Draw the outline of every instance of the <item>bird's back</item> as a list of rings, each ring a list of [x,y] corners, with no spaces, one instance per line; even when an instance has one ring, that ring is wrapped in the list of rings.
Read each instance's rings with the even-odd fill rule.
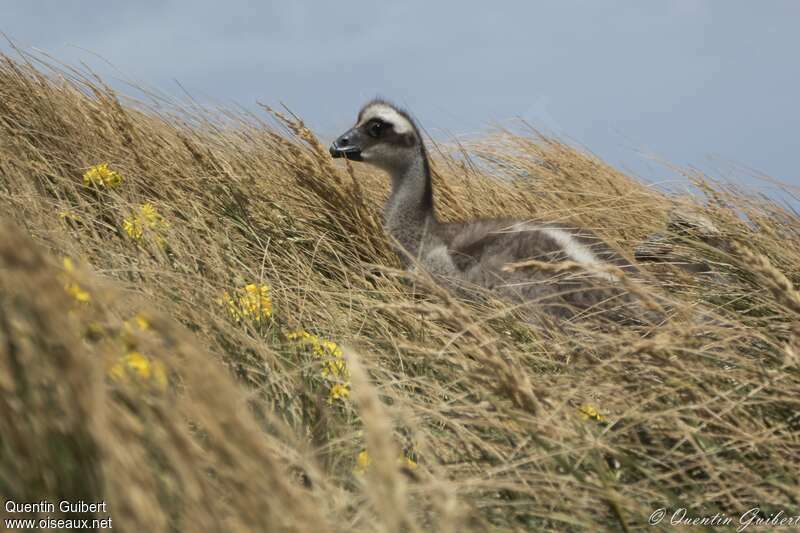
[[[437,238],[446,246],[447,256],[452,265],[452,276],[457,279],[450,280],[449,285],[459,284],[461,294],[469,292],[470,287],[479,287],[517,303],[530,303],[558,316],[569,317],[579,312],[602,308],[605,313],[631,303],[630,296],[611,275],[604,273],[604,265],[612,265],[620,268],[628,274],[636,274],[636,268],[591,231],[553,223],[540,223],[507,219],[490,219],[440,225]],[[554,265],[565,262],[581,265],[586,268],[561,270],[537,267],[508,270],[507,265],[527,260],[533,260]],[[436,262],[442,263],[442,246],[437,253]]]

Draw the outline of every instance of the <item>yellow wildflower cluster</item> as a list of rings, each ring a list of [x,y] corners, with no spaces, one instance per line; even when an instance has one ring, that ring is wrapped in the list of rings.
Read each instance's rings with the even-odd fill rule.
[[[238,322],[244,319],[249,319],[258,322],[271,316],[272,312],[272,303],[270,297],[270,289],[268,285],[264,284],[249,284],[244,287],[235,290],[232,294],[227,291],[223,293],[222,298],[217,302],[226,306],[231,317]]]
[[[371,459],[367,451],[363,450],[357,455],[356,465],[354,469],[354,473],[361,475],[365,473],[371,464]]]
[[[77,301],[81,303],[85,303],[91,301],[91,296],[88,292],[81,288],[79,284],[74,282],[70,282],[65,285],[65,290]]]
[[[163,237],[158,233],[169,225],[162,215],[161,216],[150,202],[141,204],[136,214],[123,220],[123,229],[129,237],[137,241],[141,241],[147,231],[155,234],[156,240],[160,245],[164,243]]]
[[[147,357],[137,351],[130,351],[122,357],[109,369],[108,374],[111,379],[117,382],[124,383],[130,383],[132,379],[138,379],[144,382],[152,382],[160,389],[164,390],[167,385],[167,375],[164,365],[159,361]]]
[[[149,330],[150,326],[149,321],[146,316],[141,313],[139,313],[129,320],[124,322],[124,328],[129,331],[136,329],[143,331]]]
[[[363,475],[369,468],[372,461],[366,449],[358,454],[353,472],[358,475]],[[396,460],[396,464],[401,467],[405,467],[414,471],[418,466],[417,462],[406,456],[401,454]]]
[[[329,401],[348,399],[350,392],[350,372],[340,347],[334,342],[323,339],[304,330],[300,330],[287,334],[287,338],[311,348],[312,353],[321,360],[321,376],[330,384]]]
[[[583,420],[587,421],[590,419],[594,420],[598,422],[604,422],[606,419],[593,404],[583,404],[578,410],[580,415]]]
[[[75,267],[72,259],[68,257],[63,257],[63,267],[65,272],[62,278],[64,282],[65,291],[77,301],[81,303],[86,303],[90,301],[91,297],[90,293],[85,290],[72,278],[75,271]]]
[[[83,182],[86,187],[92,185],[101,187],[114,188],[122,182],[122,176],[115,171],[109,169],[107,163],[102,163],[91,167],[83,174]]]
[[[145,356],[137,350],[138,341],[136,337],[137,333],[149,330],[151,326],[146,316],[140,313],[124,322],[120,337],[124,345],[125,355],[119,358],[108,371],[108,377],[117,382],[129,383],[132,378],[154,383],[158,388],[164,390],[167,385],[167,376],[165,368],[161,362]],[[63,261],[64,274],[61,274],[66,292],[79,302],[84,303],[91,301],[91,295],[74,280],[75,266],[71,258],[64,256]],[[94,334],[102,334],[102,327],[94,322],[89,324],[88,330]]]
[[[349,397],[350,390],[349,387],[349,383],[335,383],[330,390],[330,401],[340,400],[339,399],[343,400]]]
[[[60,211],[59,210],[58,215],[62,221],[82,222],[82,218],[77,214],[73,211],[68,209],[64,209]]]
[[[138,343],[135,335],[150,329],[149,321],[145,315],[141,313],[137,313],[135,316],[123,322],[122,332],[121,337],[125,345],[127,350],[134,350]]]
[[[111,379],[117,382],[128,383],[133,378],[146,382],[154,383],[159,389],[164,390],[167,385],[167,374],[164,365],[159,361],[144,355],[137,350],[138,342],[135,335],[150,329],[149,321],[144,314],[139,313],[123,323],[121,338],[125,346],[126,353],[109,369],[108,374]]]

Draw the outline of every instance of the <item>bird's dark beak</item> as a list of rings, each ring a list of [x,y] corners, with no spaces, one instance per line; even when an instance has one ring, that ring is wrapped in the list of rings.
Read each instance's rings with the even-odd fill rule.
[[[354,128],[342,135],[332,143],[329,149],[330,153],[333,158],[339,158],[343,157],[355,161],[362,161],[360,144],[358,140],[360,136],[358,131]]]

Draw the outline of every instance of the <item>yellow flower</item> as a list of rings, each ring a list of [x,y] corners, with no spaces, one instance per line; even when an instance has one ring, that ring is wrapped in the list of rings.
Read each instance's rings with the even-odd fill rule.
[[[371,463],[371,459],[367,451],[363,450],[358,454],[354,471],[357,474],[362,475],[366,472],[369,467]]]
[[[131,318],[131,319],[124,321],[123,326],[126,331],[132,332],[136,330],[144,331],[148,330],[150,326],[147,317],[142,313],[138,313]]]
[[[330,383],[329,401],[342,400],[349,398],[350,390],[350,372],[341,349],[335,342],[323,339],[304,330],[298,330],[287,334],[287,338],[309,347],[314,355],[321,360],[320,376]]]
[[[62,221],[67,221],[82,222],[82,218],[74,212],[68,209],[65,209],[58,212],[58,216],[60,217]]]
[[[148,225],[153,226],[161,222],[163,219],[160,214],[158,214],[154,207],[151,203],[145,203],[140,206],[140,216],[143,221]]]
[[[270,297],[270,289],[268,285],[264,284],[249,284],[244,287],[237,289],[232,294],[226,291],[218,302],[226,306],[231,317],[238,322],[244,319],[250,319],[258,322],[271,316],[272,312],[272,303]]]
[[[139,314],[135,315],[134,320],[140,330],[144,331],[149,329],[150,325],[148,320],[143,314],[139,313]]]
[[[79,284],[73,282],[65,284],[65,289],[69,295],[73,297],[77,301],[81,303],[85,303],[91,301],[91,294],[81,288]]]
[[[349,370],[344,359],[339,358],[337,359],[328,358],[322,362],[321,376],[325,378],[342,378],[349,379],[350,375]]]
[[[77,301],[81,303],[85,303],[91,301],[91,294],[85,290],[76,282],[71,278],[75,271],[75,267],[71,258],[65,256],[62,261],[65,273],[62,277],[65,291]]]
[[[123,229],[129,236],[135,240],[141,240],[143,235],[143,231],[140,224],[137,219],[131,217],[123,220]]]
[[[108,373],[112,380],[119,382],[128,383],[131,376],[139,379],[143,381],[151,381],[157,385],[162,390],[166,388],[167,382],[167,378],[166,371],[163,364],[159,361],[151,359],[136,351],[131,351],[119,359],[110,369]]]
[[[320,348],[319,352],[321,356],[326,355],[330,355],[337,358],[342,358],[343,354],[341,349],[339,348],[337,344],[331,341],[323,340],[319,342]]]
[[[334,342],[322,339],[316,335],[311,334],[304,330],[298,330],[287,334],[287,338],[308,345],[312,348],[312,352],[319,358],[331,358],[336,360],[340,360],[344,365],[343,353],[340,347]]]
[[[142,313],[138,313],[130,319],[123,322],[123,325],[121,337],[127,348],[130,350],[134,349],[138,343],[137,340],[136,333],[149,330],[150,327],[148,319]]]
[[[407,456],[403,456],[403,457],[398,459],[398,462],[402,464],[404,466],[412,470],[414,470],[418,468],[418,464],[413,460]]]
[[[169,223],[159,214],[154,206],[148,202],[139,206],[138,212],[134,215],[123,220],[123,229],[128,236],[137,241],[141,241],[146,232],[152,232],[155,236],[156,242],[160,245],[164,245],[164,238],[158,233],[162,230],[168,227]]]
[[[587,420],[592,419],[598,422],[604,422],[606,419],[598,410],[594,405],[590,404],[583,404],[578,410],[583,420]]]
[[[341,399],[345,399],[349,398],[350,391],[349,384],[336,383],[331,387],[330,392],[330,400],[333,401]]]
[[[286,335],[289,340],[303,340],[312,338],[311,334],[304,330],[296,330],[298,331],[291,332]]]
[[[372,462],[367,450],[363,450],[358,455],[356,461],[356,465],[353,470],[356,475],[363,475],[368,470]],[[414,460],[402,454],[396,459],[396,464],[401,467],[405,467],[414,470],[418,468],[418,464]]]
[[[102,163],[89,168],[83,176],[83,182],[86,187],[92,185],[111,188],[118,186],[122,181],[122,176],[115,171],[109,169],[107,163]]]

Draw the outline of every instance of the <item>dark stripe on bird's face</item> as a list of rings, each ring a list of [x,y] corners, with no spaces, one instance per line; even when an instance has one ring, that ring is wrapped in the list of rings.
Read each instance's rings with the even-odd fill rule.
[[[373,118],[362,124],[358,125],[339,137],[330,147],[330,152],[333,158],[344,157],[353,160],[360,161],[362,152],[374,146],[381,144],[403,148],[412,148],[418,144],[418,139],[415,132],[398,133],[391,123],[378,118]]]

